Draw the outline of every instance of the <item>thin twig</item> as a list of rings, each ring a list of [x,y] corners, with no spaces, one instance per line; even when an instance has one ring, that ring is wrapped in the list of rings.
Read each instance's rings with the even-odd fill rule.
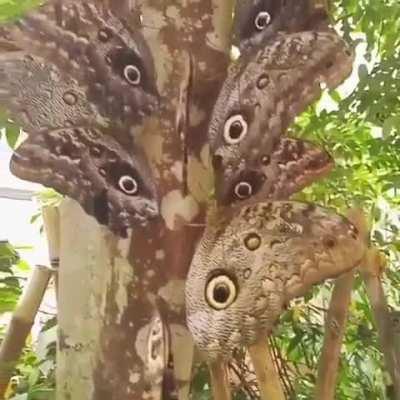
[[[377,328],[380,345],[383,353],[387,369],[392,379],[393,387],[395,394],[395,399],[400,399],[400,350],[395,340],[396,336],[389,310],[382,284],[380,279],[384,261],[378,249],[373,248],[369,249],[365,258],[365,263],[364,267],[361,271],[361,275],[365,283],[367,293],[372,309]]]
[[[212,390],[213,394],[213,400],[231,400],[231,392],[229,383],[227,375],[227,370],[226,365],[223,361],[219,360],[209,364],[209,369],[210,373]]]
[[[272,358],[270,349],[267,338],[253,345],[249,346],[249,352],[256,374],[260,390],[261,400],[285,400],[285,396],[282,387],[281,383]]]
[[[315,395],[315,400],[333,400],[335,397],[335,390],[339,364],[340,354],[345,328],[351,297],[351,293],[354,281],[355,275],[354,271],[352,271],[337,279],[332,295],[331,301],[325,324],[325,329],[324,342],[321,357],[319,363]]]

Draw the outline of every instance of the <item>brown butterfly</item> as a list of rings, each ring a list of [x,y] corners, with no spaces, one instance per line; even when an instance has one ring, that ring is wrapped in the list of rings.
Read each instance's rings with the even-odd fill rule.
[[[15,24],[6,26],[3,30],[3,43],[10,43],[9,50],[0,54],[0,102],[28,134],[28,138],[16,151],[11,162],[11,171],[19,177],[41,183],[77,200],[87,212],[120,236],[126,236],[129,228],[138,223],[145,224],[159,213],[158,202],[154,179],[142,148],[135,143],[134,129],[158,104],[158,95],[152,57],[149,49],[140,32],[129,27],[120,19],[94,1],[49,1],[46,5]]]
[[[303,295],[314,285],[345,272],[358,265],[365,251],[365,243],[359,232],[348,220],[332,211],[310,204],[286,201],[258,203],[229,209],[210,218],[203,236],[196,250],[186,281],[186,305],[188,326],[198,347],[210,361],[229,358],[236,347],[253,345],[269,333],[287,304],[294,298]]]
[[[243,54],[231,67],[215,104],[208,130],[210,148],[215,175],[217,201],[224,203],[247,197],[261,190],[262,179],[266,178],[267,184],[265,193],[268,197],[276,186],[275,182],[285,182],[278,174],[283,171],[276,167],[277,163],[285,163],[285,159],[278,159],[274,152],[280,154],[283,147],[290,142],[281,142],[281,139],[296,116],[320,96],[324,85],[334,89],[352,70],[353,55],[341,38],[335,32],[301,32],[296,34],[278,35],[276,39]],[[290,146],[297,150],[295,156],[316,156],[315,180],[332,165],[328,156],[311,149],[310,145],[303,146],[293,141]],[[303,173],[307,176],[307,181],[293,186],[289,175],[287,191],[281,189],[281,194],[290,195],[291,189],[298,190],[301,186],[313,182],[312,167]],[[242,177],[246,177],[247,189],[241,184],[242,190],[233,194],[233,188],[239,185]],[[297,165],[297,172],[292,171],[297,177],[301,177],[305,163],[299,161]],[[291,167],[296,168],[295,161]],[[326,165],[321,164],[325,159]],[[269,174],[263,173],[268,169]]]

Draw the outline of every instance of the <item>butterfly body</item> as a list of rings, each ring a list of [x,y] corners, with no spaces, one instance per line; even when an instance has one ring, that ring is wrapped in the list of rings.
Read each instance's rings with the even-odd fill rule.
[[[262,335],[269,333],[288,302],[295,297],[303,295],[315,284],[336,276],[356,266],[360,260],[365,250],[363,241],[355,227],[344,218],[324,208],[297,202],[264,202],[234,210],[230,210],[224,215],[210,222],[199,244],[191,265],[186,284],[186,297],[188,325],[198,346],[210,360],[229,356],[237,346],[254,344]]]

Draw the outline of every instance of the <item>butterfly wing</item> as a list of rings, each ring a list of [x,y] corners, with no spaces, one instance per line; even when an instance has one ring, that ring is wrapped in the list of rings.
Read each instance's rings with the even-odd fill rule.
[[[143,117],[153,111],[158,104],[158,94],[153,59],[149,48],[139,30],[130,28],[105,7],[99,7],[94,1],[61,1],[52,0],[16,23],[6,26],[3,30],[3,38],[13,43],[30,54],[41,57],[75,79],[85,91],[87,98],[96,106],[103,117],[112,119],[114,123],[138,125]]]
[[[297,115],[302,112],[321,95],[323,85],[333,89],[348,76],[352,69],[353,55],[341,38],[331,32],[303,32],[295,34],[280,35],[274,41],[242,55],[231,68],[221,90],[214,107],[209,126],[208,134],[213,165],[215,169],[237,172],[252,168],[264,158],[271,158],[273,150],[279,145],[279,140]]]
[[[348,271],[359,263],[365,251],[365,244],[354,226],[343,217],[329,210],[309,204],[285,201],[281,202],[263,202],[237,209],[230,209],[228,213],[208,225],[195,253],[186,282],[186,305],[188,325],[199,348],[212,360],[222,357],[229,357],[234,349],[241,345],[251,345],[270,331],[283,311],[285,306],[292,298],[303,295],[314,285]]]
[[[218,203],[224,206],[242,202],[249,202],[264,201],[269,199],[278,200],[286,199],[295,193],[328,174],[334,166],[334,161],[326,151],[309,142],[297,139],[282,137],[269,155],[256,159],[253,165],[244,164],[244,167],[236,170],[216,168],[215,178],[216,196]]]
[[[298,0],[294,1],[278,0],[249,0],[245,1],[237,1],[235,8],[233,26],[233,43],[240,48],[242,52],[260,44],[268,39],[273,39],[279,32],[292,33],[311,30],[316,31],[329,29],[329,22],[325,8],[320,5],[314,0]]]
[[[6,107],[14,120],[27,131],[49,128],[78,125],[94,125],[105,126],[110,123],[100,115],[95,105],[88,101],[85,91],[70,75],[63,73],[54,65],[46,62],[37,57],[30,56],[23,52],[7,52],[0,55],[0,104]]]
[[[12,172],[20,178],[40,183],[52,187],[61,193],[77,200],[88,214],[94,216],[99,223],[106,225],[115,233],[123,237],[127,235],[127,229],[136,224],[144,224],[150,219],[158,215],[157,195],[150,168],[141,148],[135,145],[126,129],[109,126],[110,122],[99,115],[98,110],[86,97],[86,93],[74,78],[59,70],[55,65],[49,64],[36,57],[14,52],[2,57],[0,68],[0,103],[5,104],[17,122],[29,133],[28,137],[18,148],[13,155],[10,167]]]
[[[106,225],[116,234],[123,237],[127,237],[127,230],[136,224],[144,224],[150,219],[158,215],[158,207],[156,199],[156,191],[146,158],[139,148],[127,148],[121,145],[111,136],[92,128],[76,127],[67,127],[53,130],[45,129],[30,135],[18,148],[12,157],[10,167],[12,173],[20,178],[40,183],[53,188],[59,192],[78,201],[88,214],[94,216],[99,223]]]

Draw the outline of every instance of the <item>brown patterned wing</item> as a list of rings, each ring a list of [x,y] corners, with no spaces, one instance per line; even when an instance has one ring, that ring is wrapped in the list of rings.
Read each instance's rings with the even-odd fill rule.
[[[53,188],[62,194],[66,195],[78,201],[88,214],[94,216],[99,223],[107,226],[116,234],[123,237],[127,237],[127,230],[136,224],[145,224],[151,219],[158,215],[158,205],[156,199],[156,192],[151,173],[144,154],[137,148],[129,148],[122,146],[110,135],[106,135],[93,128],[70,127],[53,130],[47,129],[32,133],[18,148],[12,157],[10,166],[12,173],[22,179],[37,182]]]
[[[89,125],[106,126],[111,124],[112,122],[102,117],[97,111],[96,107],[87,99],[85,89],[74,79],[68,74],[64,73],[57,67],[37,57],[30,56],[23,52],[5,52],[0,55],[0,104],[7,108],[12,118],[29,133],[31,130],[35,131],[46,128],[53,129],[58,127],[80,125]]]
[[[262,202],[236,210],[232,209],[221,218],[210,221],[195,253],[186,282],[186,305],[188,325],[199,348],[209,360],[229,357],[234,349],[240,346],[253,344],[270,332],[288,302],[295,297],[302,296],[314,285],[343,273],[357,266],[366,250],[364,240],[353,225],[343,217],[327,209],[304,203],[283,201],[285,202]]]
[[[279,145],[279,141],[296,116],[305,110],[309,105],[320,97],[323,87],[334,88],[346,78],[352,70],[353,54],[339,36],[331,32],[303,32],[294,34],[281,35],[264,47],[258,47],[247,53],[243,54],[230,70],[216,102],[210,121],[208,135],[212,160],[219,182],[232,182],[232,175],[251,169],[260,164],[261,160],[271,158],[273,152]],[[226,192],[216,187],[217,194]]]
[[[156,79],[152,55],[141,33],[136,29],[131,29],[122,19],[118,18],[105,7],[100,7],[99,2],[50,0],[45,5],[18,22],[3,28],[3,39],[13,43],[30,54],[41,57],[64,73],[68,73],[85,90],[86,96],[104,118],[112,119],[114,123],[138,125],[143,117],[153,111],[158,104],[158,92],[156,86]]]
[[[273,39],[279,32],[292,33],[311,30],[313,31],[329,29],[329,20],[325,8],[316,0],[238,0],[236,2],[233,25],[233,43],[240,48],[242,52],[265,41],[268,38]]]
[[[330,155],[322,149],[309,142],[297,139],[283,137],[277,143],[270,155],[255,159],[252,165],[246,164],[241,168],[234,170],[218,168],[215,164],[215,178],[216,196],[218,203],[225,206],[227,205],[260,201],[264,201],[269,199],[278,200],[288,199],[293,194],[301,190],[315,181],[324,177],[333,169],[334,162]]]

